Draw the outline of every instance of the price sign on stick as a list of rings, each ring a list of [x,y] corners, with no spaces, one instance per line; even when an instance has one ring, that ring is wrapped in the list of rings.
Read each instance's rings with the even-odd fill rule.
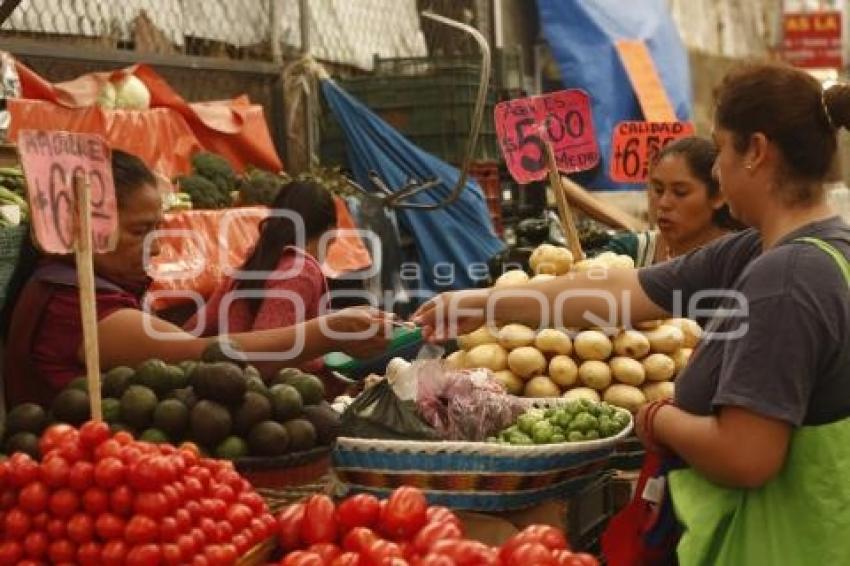
[[[661,149],[675,140],[693,135],[694,131],[693,125],[689,122],[654,122],[624,121],[617,125],[613,133],[611,157],[609,175],[615,182],[640,183],[646,181],[650,166]]]
[[[599,151],[592,120],[589,96],[583,90],[571,89],[548,94],[501,102],[495,107],[495,121],[498,139],[510,173],[518,183],[523,184],[547,178],[548,172],[545,145],[550,143],[558,170],[565,173],[573,173],[593,168],[599,161]]]
[[[87,378],[92,418],[101,420],[100,376],[94,277],[92,253],[112,251],[117,243],[118,214],[114,185],[111,172],[111,152],[104,140],[96,135],[51,131],[21,130],[18,141],[18,148],[27,181],[29,202],[32,215],[33,233],[37,244],[46,252],[56,254],[75,253],[79,286]]]

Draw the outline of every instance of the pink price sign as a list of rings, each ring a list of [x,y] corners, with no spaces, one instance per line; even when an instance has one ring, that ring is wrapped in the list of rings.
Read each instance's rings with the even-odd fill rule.
[[[548,175],[545,152],[545,143],[551,144],[559,172],[573,173],[593,168],[598,164],[600,157],[593,124],[589,97],[586,92],[576,89],[569,89],[544,95],[511,100],[497,104],[495,110],[495,122],[498,139],[510,173],[518,183],[524,184],[544,178]]]
[[[18,139],[18,149],[28,186],[28,196],[35,238],[41,249],[47,253],[62,254],[74,251],[77,243],[76,198],[74,187],[74,180],[78,175],[89,184],[91,196],[91,219],[94,253],[101,253],[113,250],[117,242],[118,214],[111,165],[111,151],[105,141],[98,135],[59,131],[21,130]]]

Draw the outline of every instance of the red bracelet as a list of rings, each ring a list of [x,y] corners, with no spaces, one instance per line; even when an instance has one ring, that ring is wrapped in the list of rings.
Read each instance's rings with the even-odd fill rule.
[[[669,405],[673,405],[674,403],[672,399],[667,398],[653,402],[646,412],[645,416],[644,427],[648,439],[653,442],[656,441],[654,432],[654,421],[660,409],[664,406]]]

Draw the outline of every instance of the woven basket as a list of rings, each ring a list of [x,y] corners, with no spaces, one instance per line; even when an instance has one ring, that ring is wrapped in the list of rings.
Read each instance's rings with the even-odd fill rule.
[[[309,450],[272,458],[244,458],[233,461],[237,471],[256,488],[269,489],[277,489],[304,485],[314,483],[328,473],[330,466],[330,447],[323,446]]]
[[[383,497],[401,485],[415,486],[424,490],[431,504],[448,506],[457,509],[484,511],[503,511],[531,506],[549,499],[570,497],[610,468],[609,461],[617,444],[631,433],[632,421],[615,437],[583,442],[525,446],[516,446],[492,443],[443,441],[439,442],[380,440],[340,437],[332,453],[333,470],[337,477],[349,490],[370,492]],[[552,406],[558,402],[534,403]]]

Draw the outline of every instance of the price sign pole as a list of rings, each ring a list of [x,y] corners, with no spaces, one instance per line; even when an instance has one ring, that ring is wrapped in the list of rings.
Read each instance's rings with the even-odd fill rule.
[[[87,385],[93,420],[102,420],[99,355],[93,254],[113,251],[117,244],[118,212],[111,166],[111,152],[104,140],[98,135],[38,130],[20,130],[18,138],[18,148],[27,182],[27,194],[32,214],[32,232],[34,241],[44,253],[60,255],[74,254],[80,301],[84,359],[86,367]]]
[[[94,273],[93,266],[93,253],[91,219],[91,186],[82,174],[76,174],[73,180],[76,205],[76,224],[78,228],[76,236],[75,257],[78,276],[82,320],[83,338],[88,391],[91,408],[91,418],[97,421],[102,420],[102,410],[100,380],[99,349],[98,344]]]
[[[584,259],[584,255],[572,212],[568,203],[560,174],[551,145],[546,142],[545,150],[549,181],[555,194],[563,234],[567,240],[571,252],[575,260],[579,261]]]

